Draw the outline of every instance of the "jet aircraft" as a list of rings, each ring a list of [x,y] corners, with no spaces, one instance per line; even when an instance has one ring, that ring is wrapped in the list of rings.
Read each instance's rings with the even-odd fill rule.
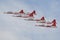
[[[36,25],[34,26],[46,27],[51,27],[56,28],[56,19],[55,19],[51,22],[45,22],[44,24]]]

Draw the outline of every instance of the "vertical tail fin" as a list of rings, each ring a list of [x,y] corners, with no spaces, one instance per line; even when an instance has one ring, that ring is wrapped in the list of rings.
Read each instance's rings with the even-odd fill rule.
[[[32,13],[36,13],[34,9]]]
[[[35,16],[33,15],[36,14],[36,13],[34,9],[33,12],[28,15],[31,17]]]
[[[18,13],[24,13],[24,11],[22,10]]]
[[[56,20],[55,19],[51,22],[53,23],[52,26],[56,27]]]
[[[32,14],[36,14],[36,12],[37,11],[33,10]]]
[[[39,20],[45,20],[44,16]]]
[[[55,19],[51,22],[54,23],[55,22],[56,24],[56,19]]]

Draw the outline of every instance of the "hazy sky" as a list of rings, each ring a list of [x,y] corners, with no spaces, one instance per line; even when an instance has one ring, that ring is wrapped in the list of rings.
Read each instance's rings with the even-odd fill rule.
[[[60,40],[60,0],[0,0],[0,40]],[[35,26],[36,22],[32,22],[26,21],[21,18],[18,18],[12,17],[12,15],[3,14],[2,12],[13,11],[14,12],[18,12],[20,10],[22,9],[26,12],[30,12],[34,10],[36,10],[37,16],[36,14],[36,19],[37,17],[40,18],[43,16],[45,16],[46,20],[48,20],[52,21],[54,19],[58,20],[57,21],[57,28],[49,28],[37,27]]]

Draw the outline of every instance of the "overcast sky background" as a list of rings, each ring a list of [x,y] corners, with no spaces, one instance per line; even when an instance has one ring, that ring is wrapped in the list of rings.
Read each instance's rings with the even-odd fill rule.
[[[0,40],[60,40],[60,0],[0,0]],[[11,11],[14,12],[20,12],[18,11],[22,9],[26,12],[30,12],[34,10],[36,10],[37,16],[36,14],[35,18],[42,18],[40,17],[45,16],[46,20],[52,21],[54,19],[58,20],[57,21],[57,28],[49,28],[37,27],[35,26],[36,22],[32,22],[23,20],[23,18],[16,18],[11,16],[13,15],[3,14],[3,12]]]

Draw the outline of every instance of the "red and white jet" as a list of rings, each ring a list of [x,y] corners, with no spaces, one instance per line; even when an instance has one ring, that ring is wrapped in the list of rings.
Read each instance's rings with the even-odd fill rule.
[[[37,25],[35,26],[47,27],[51,27],[56,28],[56,20],[55,19],[51,22],[46,22],[43,24]]]
[[[26,19],[24,20],[31,21],[36,21],[38,23],[45,23],[46,21],[44,17],[44,16],[39,19]]]
[[[25,14],[20,16],[21,15],[14,16],[17,17],[28,18],[34,18],[34,15],[36,15],[36,13],[34,9],[32,13]]]
[[[6,14],[25,14],[23,10],[18,11],[20,12],[3,12]]]

